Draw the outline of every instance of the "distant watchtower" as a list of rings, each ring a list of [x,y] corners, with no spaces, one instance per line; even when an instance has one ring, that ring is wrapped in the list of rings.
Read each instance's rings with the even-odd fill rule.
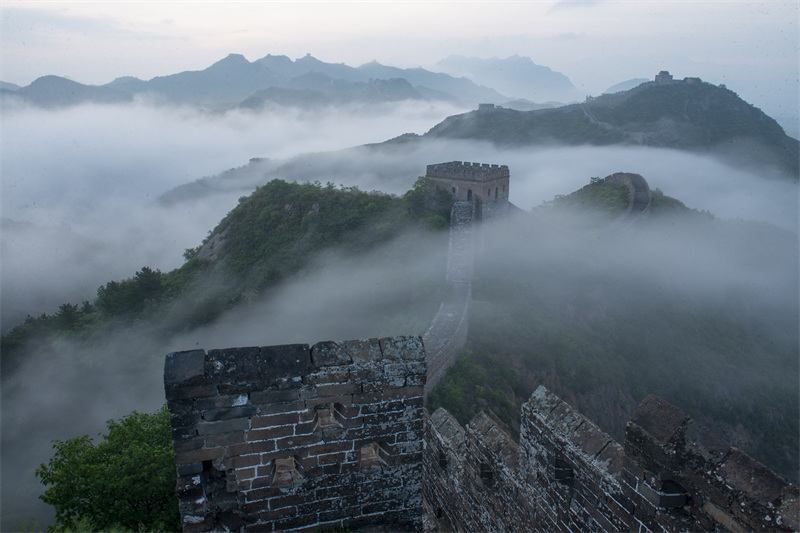
[[[509,193],[509,170],[506,165],[488,164],[455,161],[451,162],[428,165],[425,177],[438,187],[451,193],[454,202],[463,201],[475,202],[477,214],[483,217],[488,217],[500,211],[507,209]]]
[[[673,76],[667,71],[661,70],[655,77],[654,81],[659,84],[673,83]]]

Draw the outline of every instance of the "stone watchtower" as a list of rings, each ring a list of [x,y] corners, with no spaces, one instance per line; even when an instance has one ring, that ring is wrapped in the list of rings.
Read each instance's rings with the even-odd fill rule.
[[[509,170],[506,165],[486,164],[455,161],[451,162],[428,165],[426,171],[426,178],[439,188],[450,192],[454,202],[475,202],[477,218],[490,217],[500,211],[507,209],[509,193]]]

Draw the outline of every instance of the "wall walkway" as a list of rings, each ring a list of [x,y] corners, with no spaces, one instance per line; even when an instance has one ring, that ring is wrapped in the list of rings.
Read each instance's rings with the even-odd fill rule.
[[[447,370],[455,361],[459,351],[466,342],[468,331],[468,316],[474,260],[475,225],[475,202],[454,202],[451,212],[451,216],[446,277],[449,285],[449,294],[442,303],[429,328],[422,337],[426,349],[428,370],[425,391],[425,399]]]

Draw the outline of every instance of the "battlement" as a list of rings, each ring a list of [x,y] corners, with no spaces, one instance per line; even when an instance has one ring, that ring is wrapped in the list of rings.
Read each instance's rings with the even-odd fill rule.
[[[799,510],[798,489],[695,423],[686,413],[655,396],[649,396],[639,406],[628,425],[624,446],[616,441],[541,385],[522,407],[520,443],[514,442],[501,422],[481,412],[464,428],[443,408],[432,414],[426,429],[424,493],[427,503],[438,514],[443,530],[472,531],[760,531],[797,531]]]
[[[510,175],[508,167],[504,165],[475,163],[457,161],[428,165],[426,172],[426,177],[436,179],[457,180],[476,181],[483,182],[501,179],[508,179]]]
[[[267,531],[344,525],[353,529],[378,524],[398,529],[418,529],[422,515],[422,475],[423,397],[426,374],[425,354],[420,337],[395,337],[391,338],[289,345],[170,353],[165,362],[165,387],[170,414],[178,482],[177,490],[184,531],[247,530]]]
[[[487,164],[455,161],[451,162],[428,165],[425,177],[429,180],[428,195],[429,199],[434,199],[437,188],[446,191],[451,195],[453,202],[473,202],[476,206],[476,220],[495,216],[507,210],[508,206],[510,173],[507,165]]]
[[[180,352],[166,356],[165,381],[178,479],[177,490],[184,531],[304,530],[324,528],[422,530],[426,506],[444,530],[475,531],[539,530],[544,531],[694,531],[749,530],[796,531],[800,526],[800,495],[798,489],[693,421],[685,412],[652,395],[638,406],[627,427],[623,446],[547,389],[539,387],[522,407],[520,441],[515,443],[504,424],[490,414],[480,413],[464,428],[443,408],[428,416],[422,406],[427,371],[425,350],[419,336],[338,342]]]

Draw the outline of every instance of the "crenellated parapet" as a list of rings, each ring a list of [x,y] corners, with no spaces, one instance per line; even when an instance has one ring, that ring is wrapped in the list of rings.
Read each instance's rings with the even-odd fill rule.
[[[510,175],[508,167],[505,165],[474,163],[468,162],[455,161],[451,162],[427,165],[426,177],[430,178],[464,180],[485,182],[500,179],[508,179]]]
[[[425,177],[429,183],[427,194],[430,199],[435,199],[437,189],[446,191],[450,194],[453,202],[472,202],[475,206],[475,214],[476,220],[493,217],[505,212],[508,208],[510,174],[507,165],[488,164],[454,161],[450,162],[428,165]]]
[[[427,368],[425,350],[419,336],[352,341],[172,353],[166,357],[165,380],[178,478],[177,490],[184,531],[247,530],[265,531],[324,528],[421,530],[427,520],[438,520],[440,529],[466,531],[752,531],[797,531],[800,527],[800,495],[798,489],[692,420],[686,413],[655,396],[648,396],[638,407],[627,426],[625,444],[618,443],[557,396],[540,386],[522,407],[520,438],[515,443],[505,425],[490,414],[480,413],[464,428],[443,408],[428,416],[422,407]]]
[[[426,371],[425,354],[420,337],[395,337],[379,339],[258,347],[171,353],[165,363],[165,387],[170,413],[178,483],[177,490],[184,531],[268,531],[305,528],[346,527],[352,529],[380,524],[394,529],[420,529],[422,514],[423,395]]]
[[[464,428],[444,408],[434,412],[426,426],[426,447],[423,456],[426,480],[423,485],[428,506],[438,515],[445,529],[467,531],[656,531],[798,531],[800,510],[797,488],[693,421],[686,413],[653,395],[642,402],[629,422],[624,445],[619,444],[597,426],[547,389],[539,387],[522,407],[520,442],[515,443],[499,421],[481,412]]]

